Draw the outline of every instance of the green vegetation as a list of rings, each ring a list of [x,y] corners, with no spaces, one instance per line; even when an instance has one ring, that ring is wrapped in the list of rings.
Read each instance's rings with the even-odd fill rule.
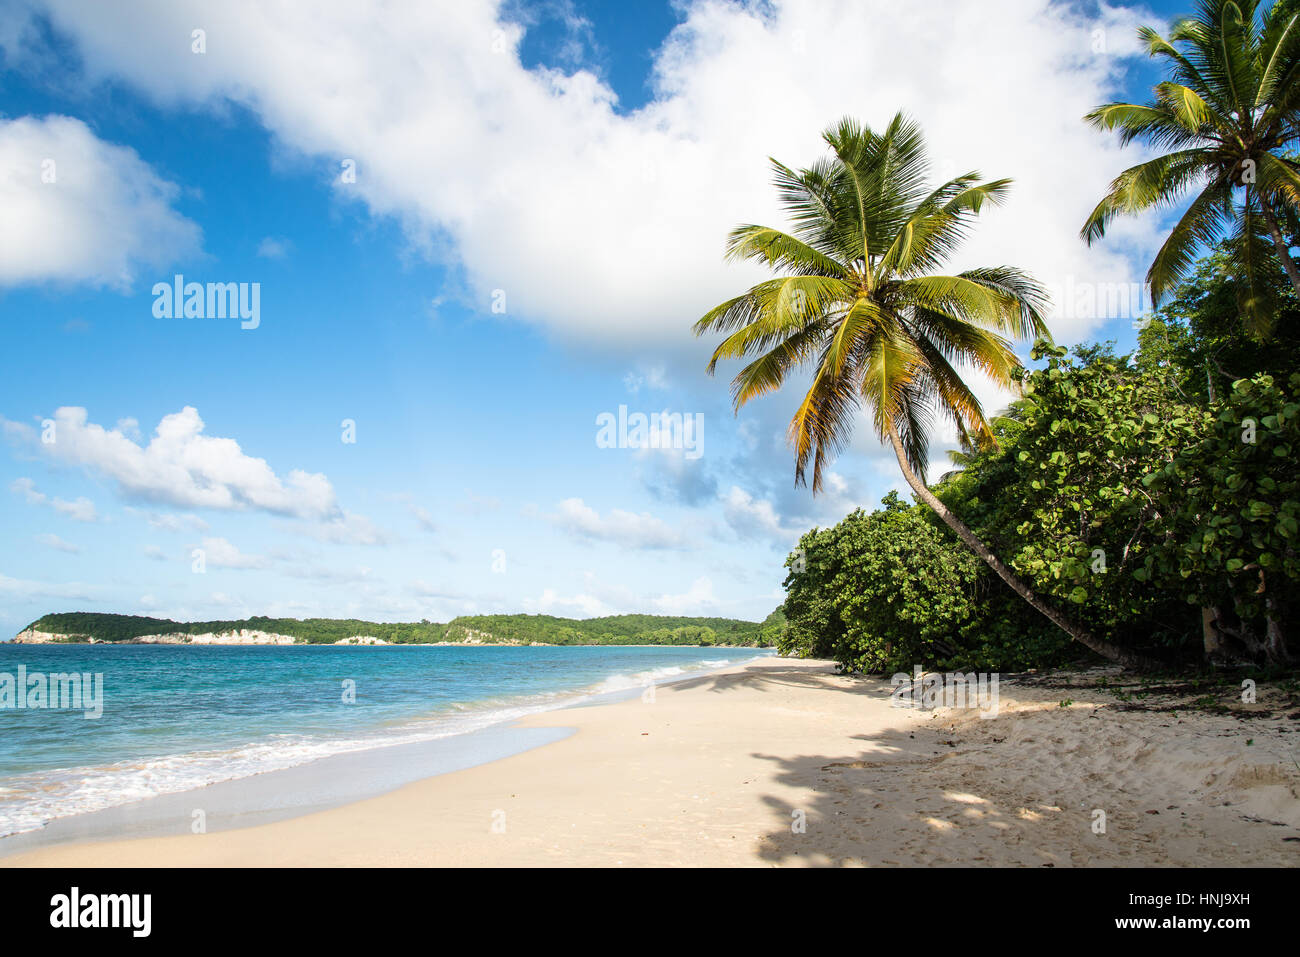
[[[381,623],[350,619],[277,619],[259,616],[237,621],[180,622],[149,617],[80,612],[47,615],[29,625],[29,629],[101,642],[121,642],[147,635],[223,633],[246,629],[290,636],[305,644],[329,644],[354,636],[374,636],[392,644],[421,644],[439,642],[501,644],[606,645],[612,644],[717,645],[773,646],[784,624],[779,609],[762,624],[734,619],[631,615],[579,620],[539,615],[492,615],[459,617],[448,623]]]
[[[856,510],[833,528],[808,532],[787,560],[785,613],[789,624],[777,647],[784,654],[835,659],[850,670],[873,672],[909,671],[916,662],[938,667],[1016,670],[1062,662],[1070,645],[1069,637],[1046,621],[992,575],[987,567],[924,506],[904,504],[892,491],[882,502],[884,508],[870,513]]]
[[[446,626],[448,641],[475,640],[489,634],[495,642],[521,643],[538,642],[555,645],[616,644],[708,645],[742,645],[775,644],[775,635],[764,637],[762,624],[734,619],[637,615],[625,615],[579,620],[540,615],[517,615],[460,616]]]
[[[994,442],[960,456],[964,468],[941,479],[933,491],[1037,591],[1070,608],[1084,626],[1127,650],[1171,664],[1196,661],[1285,667],[1293,661],[1286,639],[1300,617],[1300,564],[1295,545],[1300,529],[1300,355],[1248,337],[1225,341],[1222,330],[1235,318],[1235,297],[1223,294],[1223,250],[1215,250],[1141,333],[1136,354],[1118,357],[1108,345],[1064,349],[1040,341],[1033,354],[1044,367],[1021,375],[1021,398],[992,423]],[[779,647],[789,653],[832,657],[857,670],[888,670],[926,664],[1008,670],[1059,664],[1071,651],[1062,634],[1025,610],[927,509],[903,505],[893,494],[872,514],[854,513],[832,529],[811,531],[787,560],[787,631]],[[1274,280],[1282,315],[1294,314],[1296,299],[1280,272]],[[1233,370],[1266,367],[1273,371],[1233,380],[1222,365],[1227,354]]]
[[[954,650],[947,644],[950,623],[972,617],[978,562],[975,556],[928,521],[921,507],[904,505],[893,491],[883,501],[884,509],[868,514],[858,509],[832,529],[814,530],[803,537],[787,564],[791,567],[785,609],[789,627],[779,646],[787,650],[805,650],[815,657],[836,658],[855,670],[872,671],[909,667],[913,661],[942,657]]]

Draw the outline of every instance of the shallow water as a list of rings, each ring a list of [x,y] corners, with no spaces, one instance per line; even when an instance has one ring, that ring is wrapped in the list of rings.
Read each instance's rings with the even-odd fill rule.
[[[432,741],[485,728],[530,713],[581,703],[594,695],[638,687],[747,660],[767,652],[746,648],[427,646],[336,647],[318,646],[267,647],[131,645],[0,645],[0,675],[72,673],[103,675],[103,715],[90,720],[80,711],[0,706],[0,836],[40,828],[53,819],[96,811],[368,749]]]

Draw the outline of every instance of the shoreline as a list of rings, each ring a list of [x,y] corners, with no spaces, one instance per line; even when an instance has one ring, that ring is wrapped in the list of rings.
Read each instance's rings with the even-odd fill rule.
[[[1000,714],[985,720],[969,709],[910,710],[891,707],[887,680],[838,676],[827,662],[767,657],[657,687],[655,695],[533,714],[514,722],[519,729],[573,733],[486,763],[414,781],[385,794],[270,823],[230,830],[45,847],[0,858],[0,866],[552,866],[993,865],[1014,866],[1295,865],[1300,837],[1300,770],[1288,763],[1299,742],[1293,720],[1258,713],[1239,716],[1125,706],[1098,689],[1034,680],[1004,680]],[[1107,825],[1096,831],[1099,810]]]
[[[186,642],[125,640],[119,641],[20,641],[9,639],[0,642],[0,646],[43,647],[91,647],[147,646],[152,647],[271,647],[278,648],[301,647],[345,648],[458,647],[536,647],[559,648],[594,647],[641,647],[671,649],[684,648],[715,649],[719,650],[738,649],[769,650],[775,655],[775,648],[769,646],[734,644],[671,644],[595,642],[560,644],[541,642],[387,642],[351,643],[345,641],[333,642],[297,642],[281,644],[270,642]]]
[[[230,775],[219,772],[215,780],[80,810],[56,814],[37,827],[0,834],[0,860],[17,853],[72,843],[190,833],[191,815],[203,811],[203,824],[210,833],[285,819],[381,795],[418,780],[496,760],[572,733],[572,728],[524,728],[518,722],[531,716],[617,702],[643,694],[646,685],[621,683],[614,674],[595,685],[567,688],[553,695],[495,698],[491,708],[474,701],[460,702],[454,709],[411,715],[394,725],[386,721],[387,733],[359,746],[347,747],[279,766]],[[727,654],[716,661],[705,659],[670,669],[675,673],[646,672],[655,687],[716,672],[753,658],[753,648],[748,655]],[[460,726],[418,730],[427,722],[445,723],[451,713],[459,716]],[[377,727],[354,729],[354,736],[375,733]],[[206,748],[199,747],[178,758],[204,755]],[[675,646],[648,646],[672,650]]]
[[[43,827],[0,836],[0,867],[13,856],[69,846],[193,833],[196,811],[201,811],[207,833],[217,833],[283,821],[381,796],[417,781],[499,760],[568,736],[571,728],[537,729],[517,727],[517,719],[507,718],[488,726],[425,741],[399,743],[328,755],[305,763],[216,782],[200,787],[164,793],[123,804],[52,818]]]

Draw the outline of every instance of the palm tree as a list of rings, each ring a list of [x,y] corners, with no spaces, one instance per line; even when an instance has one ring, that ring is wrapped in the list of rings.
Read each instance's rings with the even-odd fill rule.
[[[1173,205],[1189,188],[1199,189],[1155,257],[1147,276],[1153,301],[1158,305],[1188,271],[1199,246],[1212,244],[1230,227],[1229,246],[1242,283],[1241,310],[1248,327],[1259,336],[1269,332],[1276,304],[1263,272],[1281,267],[1300,296],[1300,272],[1291,257],[1282,222],[1293,237],[1298,234],[1296,213],[1300,205],[1300,165],[1294,159],[1300,98],[1300,1],[1280,0],[1261,15],[1259,0],[1200,0],[1195,15],[1175,21],[1167,40],[1149,26],[1138,30],[1150,56],[1168,61],[1171,78],[1156,85],[1151,104],[1110,103],[1088,113],[1084,119],[1099,129],[1119,131],[1122,144],[1138,140],[1167,153],[1120,173],[1084,225],[1080,234],[1089,244],[1101,238],[1113,217]]]
[[[980,452],[998,447],[991,431],[1014,420],[1014,416],[1009,409],[1008,412],[988,420],[990,431],[986,433],[973,435],[965,429],[962,424],[958,423],[958,449],[948,449],[945,454],[955,468],[942,474],[939,479],[940,484],[956,477],[976,460]]]
[[[877,435],[892,446],[906,480],[916,494],[1020,596],[1074,638],[1106,658],[1136,665],[1145,661],[1066,619],[1007,567],[926,486],[927,445],[937,411],[980,442],[991,436],[981,406],[954,364],[970,363],[1003,387],[1013,387],[1020,364],[1004,333],[1024,337],[1048,335],[1041,313],[1046,297],[1041,287],[1021,271],[1008,267],[979,268],[951,276],[931,273],[957,245],[984,204],[1000,202],[1010,181],[981,182],[977,172],[957,177],[930,191],[925,185],[926,155],[919,127],[899,113],[880,134],[846,119],[822,134],[833,155],[798,173],[773,160],[776,186],[793,222],[793,233],[756,225],[740,226],[729,235],[727,258],[758,261],[787,275],[765,281],[712,309],[695,324],[695,333],[728,332],[707,366],[711,375],[721,359],[755,356],[733,379],[732,394],[736,410],[755,397],[777,390],[792,370],[811,363],[812,383],[788,427],[796,458],[796,483],[803,484],[811,461],[814,493],[821,489],[824,465],[846,442],[860,406],[867,406]]]

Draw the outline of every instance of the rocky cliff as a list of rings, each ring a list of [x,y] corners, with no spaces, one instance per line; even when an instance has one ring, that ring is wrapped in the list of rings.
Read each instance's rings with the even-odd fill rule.
[[[114,644],[182,644],[205,645],[292,645],[300,642],[291,636],[250,629],[240,629],[236,631],[197,634],[175,633],[137,636]],[[105,643],[80,635],[66,635],[27,629],[14,638],[14,643]]]

